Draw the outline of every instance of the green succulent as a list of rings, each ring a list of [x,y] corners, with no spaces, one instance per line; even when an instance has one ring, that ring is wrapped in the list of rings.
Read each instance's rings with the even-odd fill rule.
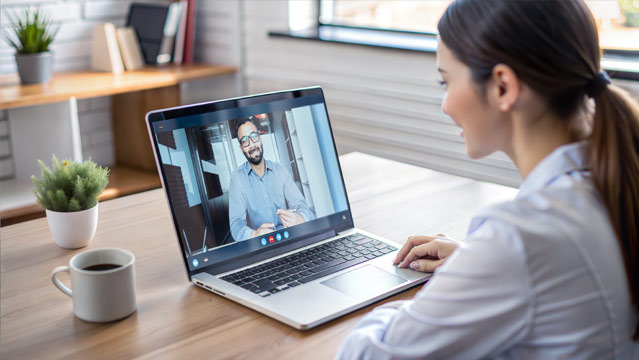
[[[34,185],[33,192],[40,204],[46,209],[58,212],[71,212],[89,209],[96,205],[98,196],[104,189],[108,182],[109,169],[98,166],[91,159],[80,163],[69,160],[59,161],[57,157],[52,155],[52,170],[43,161],[38,160],[41,171],[41,180],[32,175],[31,179]]]
[[[10,13],[9,11],[6,12],[9,19],[15,27],[12,29],[15,37],[11,37],[4,33],[5,37],[11,46],[15,48],[18,54],[27,54],[40,53],[49,51],[49,47],[57,34],[59,27],[51,33],[51,22],[50,18],[44,18],[38,8],[33,14],[30,10],[26,10],[22,18]]]

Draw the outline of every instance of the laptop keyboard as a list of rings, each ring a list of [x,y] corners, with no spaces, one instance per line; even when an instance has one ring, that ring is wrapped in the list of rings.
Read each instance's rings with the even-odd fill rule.
[[[354,234],[281,258],[235,273],[220,278],[264,297],[283,291],[317,279],[386,254],[398,249],[385,243],[360,234]]]

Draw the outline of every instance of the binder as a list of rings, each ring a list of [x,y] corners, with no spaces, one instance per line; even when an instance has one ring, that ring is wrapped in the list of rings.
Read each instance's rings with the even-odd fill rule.
[[[127,27],[131,27],[135,30],[142,52],[144,59],[147,64],[165,64],[171,61],[173,52],[173,48],[181,14],[181,3],[175,2],[168,5],[160,5],[141,3],[132,3],[130,7],[127,22]]]

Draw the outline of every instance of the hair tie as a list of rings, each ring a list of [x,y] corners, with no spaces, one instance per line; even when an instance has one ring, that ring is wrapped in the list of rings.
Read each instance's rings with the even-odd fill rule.
[[[610,78],[606,72],[602,70],[593,78],[586,84],[585,91],[589,98],[593,98],[597,97],[611,82]]]

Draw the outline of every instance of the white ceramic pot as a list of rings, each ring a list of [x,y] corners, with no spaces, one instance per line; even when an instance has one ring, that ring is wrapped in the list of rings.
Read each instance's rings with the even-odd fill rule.
[[[59,212],[46,210],[48,224],[54,239],[59,246],[68,249],[76,249],[86,246],[92,239],[95,233],[97,227],[98,213],[98,205],[96,204],[93,208],[81,211],[73,212]]]

